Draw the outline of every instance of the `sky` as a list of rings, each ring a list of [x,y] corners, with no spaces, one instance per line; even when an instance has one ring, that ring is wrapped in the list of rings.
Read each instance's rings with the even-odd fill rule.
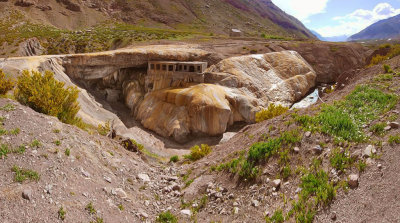
[[[380,20],[385,19],[400,14],[400,0],[272,0],[276,5],[289,14],[299,19],[308,28],[317,32],[325,37],[341,36],[343,35],[350,36],[357,33],[372,24]]]

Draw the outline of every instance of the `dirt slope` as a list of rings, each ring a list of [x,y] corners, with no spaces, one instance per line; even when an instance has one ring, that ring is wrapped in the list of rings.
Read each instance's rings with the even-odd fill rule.
[[[179,183],[179,179],[175,177],[177,168],[165,166],[161,168],[159,164],[151,165],[144,162],[138,154],[129,152],[124,149],[116,142],[102,136],[90,134],[75,127],[60,123],[56,118],[37,113],[28,108],[8,99],[0,99],[0,116],[2,120],[1,130],[7,130],[7,133],[2,132],[0,138],[0,205],[0,222],[5,223],[30,222],[61,222],[58,212],[62,206],[66,213],[65,222],[89,222],[101,218],[106,222],[138,222],[142,220],[154,221],[156,216],[171,205],[180,201],[174,194],[163,194],[162,189],[170,185]],[[13,165],[34,171],[41,177],[37,181],[28,179],[23,182],[15,182],[15,174],[12,170]],[[85,208],[91,201],[97,213],[90,214]],[[5,144],[10,152],[5,156]],[[22,193],[28,194],[24,199]]]
[[[248,35],[258,36],[262,33],[269,35],[274,35],[298,37],[303,38],[314,38],[314,35],[298,20],[282,11],[269,0],[199,0],[142,0],[138,1],[120,0],[103,1],[97,0],[87,0],[83,1],[71,0],[22,0],[4,0],[0,2],[0,11],[4,15],[16,9],[32,21],[38,23],[52,25],[59,28],[70,29],[77,29],[95,25],[106,20],[115,20],[148,27],[171,28],[175,29],[199,31],[207,33],[229,34],[230,30],[234,28],[240,29]]]

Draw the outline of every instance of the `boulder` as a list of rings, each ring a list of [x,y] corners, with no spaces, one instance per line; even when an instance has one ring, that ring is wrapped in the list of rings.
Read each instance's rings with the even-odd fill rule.
[[[349,177],[348,182],[349,187],[353,189],[357,188],[358,187],[359,179],[359,175],[355,174],[351,174]]]
[[[282,104],[286,106],[292,105],[296,101],[302,98],[311,88],[315,86],[316,74],[312,67],[295,51],[284,51],[280,52],[243,56],[228,58],[223,60],[217,64],[210,67],[205,75],[205,80],[225,86],[238,88],[244,90],[258,98],[266,105],[272,102]]]

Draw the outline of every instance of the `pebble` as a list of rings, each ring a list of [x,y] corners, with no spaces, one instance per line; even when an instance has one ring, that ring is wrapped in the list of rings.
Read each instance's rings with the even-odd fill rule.
[[[138,175],[138,179],[142,181],[143,182],[150,182],[150,179],[148,175],[143,173],[139,174]]]
[[[376,151],[375,146],[371,145],[368,145],[364,151],[363,153],[363,157],[371,157],[374,153],[375,155]]]
[[[183,215],[190,216],[192,215],[191,210],[185,209],[183,210],[182,210],[179,212]]]
[[[321,154],[323,150],[323,149],[320,145],[316,145],[316,146],[312,148],[312,152],[315,154]]]
[[[107,181],[109,183],[113,182],[112,181],[110,177],[106,177],[105,175],[104,180]]]
[[[310,137],[312,133],[309,131],[308,130],[305,134],[306,137]]]
[[[238,207],[234,207],[233,210],[233,214],[238,214],[239,212],[239,208]]]
[[[354,189],[358,187],[359,181],[358,183],[359,179],[359,175],[357,174],[351,174],[349,177],[348,183],[351,189]]]
[[[272,187],[278,188],[280,186],[281,182],[281,180],[279,179],[275,179],[277,180],[273,180],[271,186],[272,184]]]
[[[294,151],[295,153],[299,153],[300,152],[300,148],[298,147],[294,147]]]
[[[335,212],[332,212],[330,216],[331,220],[335,221],[337,218],[337,216]]]
[[[400,124],[397,122],[391,122],[390,121],[389,126],[394,129],[398,129],[400,126]]]
[[[384,128],[385,131],[389,131],[393,128],[391,126],[387,126]]]
[[[28,189],[23,190],[22,195],[23,198],[27,200],[32,200],[32,190],[30,188],[26,188]]]
[[[259,206],[259,201],[257,200],[252,200],[252,206],[257,207]]]

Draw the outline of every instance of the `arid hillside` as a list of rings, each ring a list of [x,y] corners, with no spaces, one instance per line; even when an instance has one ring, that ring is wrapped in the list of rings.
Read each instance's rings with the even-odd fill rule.
[[[240,29],[248,36],[270,35],[300,38],[314,38],[313,34],[304,27],[298,20],[282,11],[269,0],[258,0],[254,1],[246,0],[179,0],[142,0],[138,1],[120,0],[101,1],[97,0],[85,0],[81,1],[73,0],[1,0],[0,5],[2,15],[15,10],[21,13],[32,22],[50,25],[64,29],[80,29],[95,25],[105,21],[124,22],[130,24],[147,27],[172,29],[221,34],[228,34],[232,28]]]

